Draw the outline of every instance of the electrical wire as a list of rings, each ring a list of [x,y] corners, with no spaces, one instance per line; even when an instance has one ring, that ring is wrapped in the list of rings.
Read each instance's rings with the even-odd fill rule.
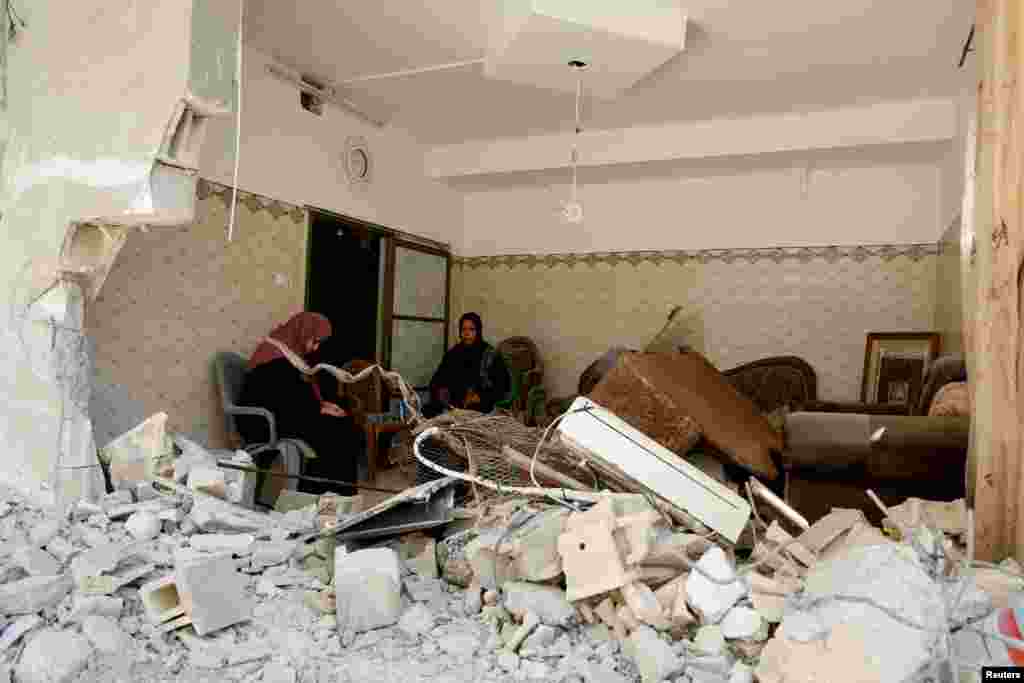
[[[243,79],[243,41],[245,0],[239,0],[239,21],[237,41],[236,68],[237,68],[235,154],[233,177],[232,199],[228,227],[227,241],[232,242],[238,203],[238,184],[240,165],[241,132]]]

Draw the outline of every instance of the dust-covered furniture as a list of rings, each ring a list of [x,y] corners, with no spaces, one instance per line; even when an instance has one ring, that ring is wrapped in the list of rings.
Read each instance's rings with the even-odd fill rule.
[[[510,383],[510,392],[506,398],[497,402],[496,407],[506,410],[522,417],[523,422],[528,425],[534,425],[542,417],[546,396],[543,387],[543,362],[535,344],[529,337],[517,336],[505,339],[498,344],[497,351],[501,354],[509,373]]]
[[[210,364],[212,380],[219,393],[229,435],[236,439],[260,467],[269,467],[287,474],[302,475],[304,458],[316,458],[314,450],[305,442],[299,439],[278,437],[274,415],[265,408],[239,405],[238,401],[243,389],[247,367],[246,359],[237,353],[222,351],[214,355]],[[260,417],[267,421],[269,438],[265,443],[246,443],[237,428],[236,417],[241,415]],[[261,475],[257,488],[257,501],[272,506],[281,489],[298,490],[298,479],[272,478],[268,481]]]
[[[868,500],[864,492],[870,488],[889,506],[909,497],[948,501],[964,496],[970,421],[969,409],[946,411],[936,404],[945,387],[965,386],[967,376],[963,355],[940,356],[929,368],[918,404],[902,414],[871,412],[871,404],[836,404],[849,408],[843,412],[818,412],[800,411],[787,415],[785,421],[786,448],[783,454],[783,466],[786,472],[786,500],[812,522],[828,513],[832,507],[860,508],[873,520],[878,521],[882,515]],[[849,412],[857,406],[863,406],[863,412]]]

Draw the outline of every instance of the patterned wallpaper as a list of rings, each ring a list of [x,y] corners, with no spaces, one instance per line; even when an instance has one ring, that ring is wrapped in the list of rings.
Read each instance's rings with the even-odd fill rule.
[[[661,327],[674,304],[684,306],[673,332],[673,341],[697,347],[722,369],[767,356],[791,354],[803,357],[817,370],[821,398],[852,400],[859,398],[866,332],[932,330],[935,323],[937,245],[920,245],[720,250],[684,252],[502,256],[458,260],[453,270],[452,318],[470,309],[483,315],[486,338],[493,343],[512,335],[528,335],[537,343],[545,363],[545,381],[550,395],[573,394],[582,369],[611,346],[642,347]]]
[[[943,351],[958,352],[963,349],[963,308],[960,235],[961,231],[961,221],[959,215],[945,231],[939,244],[940,253],[937,259],[936,276],[936,329],[943,333]]]
[[[94,351],[93,397],[90,408],[99,445],[157,411],[168,412],[168,429],[182,432],[214,446],[226,445],[225,426],[207,364],[217,350],[232,350],[248,355],[272,327],[303,308],[307,228],[306,212],[300,208],[241,191],[233,241],[225,239],[231,190],[221,185],[201,180],[196,222],[188,229],[172,230],[153,228],[148,233],[132,232],[99,296],[89,307],[87,324]]]

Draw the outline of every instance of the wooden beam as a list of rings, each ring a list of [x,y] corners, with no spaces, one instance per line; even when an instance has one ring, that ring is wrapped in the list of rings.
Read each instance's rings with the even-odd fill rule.
[[[1009,555],[1024,561],[1024,507],[1020,500],[1024,471],[1021,466],[1024,411],[1024,347],[1021,318],[1024,307],[1024,224],[1021,211],[1024,102],[1021,82],[1024,77],[1024,15],[1020,0],[978,0],[976,37],[981,65],[981,77],[978,92],[974,241],[975,256],[972,276],[976,278],[977,300],[971,345],[973,355],[971,384],[973,396],[971,467],[974,479],[976,553],[980,559],[997,560]]]

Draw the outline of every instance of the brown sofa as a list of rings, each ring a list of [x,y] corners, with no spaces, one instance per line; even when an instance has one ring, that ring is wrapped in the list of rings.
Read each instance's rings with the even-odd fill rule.
[[[822,401],[818,400],[816,373],[806,361],[794,356],[771,357],[749,363],[721,372],[736,389],[756,404],[763,413],[785,413],[784,424],[786,447],[776,458],[785,476],[767,483],[812,522],[828,513],[832,507],[860,508],[875,522],[881,517],[864,492],[870,488],[885,502],[892,505],[912,496],[936,500],[953,500],[963,496],[970,417],[927,417],[928,409],[940,388],[950,382],[967,380],[964,359],[959,355],[941,357],[931,367],[917,405]],[[580,379],[580,394],[588,394],[626,349],[614,349],[586,369]],[[549,405],[549,411],[560,410],[572,399],[564,399]],[[700,449],[714,454],[714,450],[703,444]],[[740,471],[732,471],[733,476],[746,476]],[[879,439],[870,438],[883,428]]]
[[[872,521],[880,521],[881,513],[867,499],[865,491],[870,488],[887,504],[896,504],[911,496],[934,500],[954,500],[964,496],[966,461],[969,440],[970,416],[928,416],[929,409],[939,389],[947,383],[967,380],[963,356],[953,355],[939,358],[930,368],[920,399],[915,406],[907,406],[811,402],[785,417],[786,446],[782,460],[786,475],[784,494],[787,502],[813,522],[834,507],[862,508]]]

